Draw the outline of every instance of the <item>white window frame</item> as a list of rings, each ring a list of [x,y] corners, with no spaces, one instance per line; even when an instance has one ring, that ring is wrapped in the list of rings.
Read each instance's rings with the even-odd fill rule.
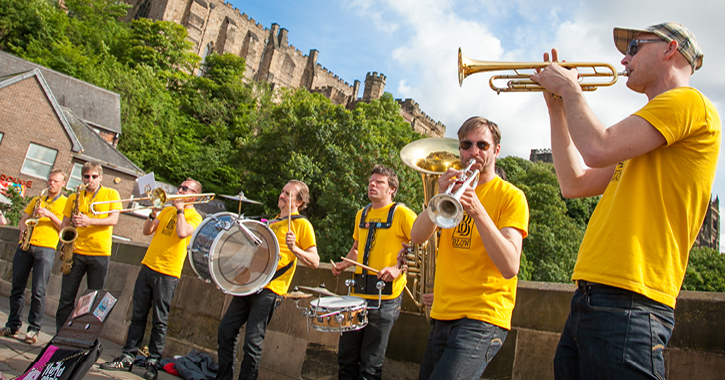
[[[74,161],[73,166],[66,185],[66,189],[70,190],[74,190],[76,186],[83,183],[82,178],[82,168],[83,164]],[[77,176],[73,175],[77,172]]]
[[[49,148],[35,143],[30,143],[23,162],[20,172],[22,174],[41,179],[45,180],[53,169],[54,163],[57,158],[58,152],[56,149]],[[46,162],[40,159],[28,156],[32,147],[34,146],[49,151],[55,152],[52,162]],[[44,175],[39,175],[36,173],[31,172],[25,168],[26,164],[28,161],[45,166],[47,166],[47,173]]]

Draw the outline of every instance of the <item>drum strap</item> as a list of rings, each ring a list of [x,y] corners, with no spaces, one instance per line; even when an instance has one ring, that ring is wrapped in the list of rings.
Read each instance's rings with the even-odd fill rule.
[[[366,222],[367,215],[373,204],[368,204],[363,210],[360,221],[359,228],[363,228],[368,229],[368,233],[365,246],[362,263],[367,266],[369,262],[369,255],[375,239],[376,230],[381,229],[389,229],[392,225],[394,214],[399,203],[395,203],[390,207],[387,218],[386,223],[378,222]],[[368,277],[369,275],[368,270],[363,268],[361,277],[356,275],[356,291],[365,294],[372,294],[377,293],[377,289],[373,286],[369,286],[368,282],[375,283],[377,282],[377,277],[371,282]],[[386,283],[385,289],[383,290],[383,294],[392,294],[392,283]]]
[[[284,274],[296,263],[296,259],[293,260],[285,266],[277,270],[270,281],[273,281]],[[276,223],[287,219],[287,217],[283,218],[279,217],[267,222],[270,224]],[[307,218],[303,215],[298,214],[296,215],[292,215],[290,219],[294,220],[302,218]]]

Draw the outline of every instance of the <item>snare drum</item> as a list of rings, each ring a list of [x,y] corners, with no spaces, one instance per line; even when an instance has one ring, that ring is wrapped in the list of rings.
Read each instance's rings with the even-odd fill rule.
[[[208,217],[202,221],[193,234],[189,246],[189,260],[192,268],[201,279],[207,282],[214,282],[224,293],[239,296],[252,294],[263,288],[272,278],[277,268],[279,257],[279,244],[274,234],[266,224],[258,221],[246,219],[236,221],[237,215],[229,212],[220,212]],[[243,224],[261,243],[257,247],[237,223]]]
[[[363,299],[358,297],[349,296],[331,297],[323,297],[310,302],[310,310],[309,317],[314,329],[321,332],[345,332],[358,330],[363,328],[368,324],[366,304],[368,303]]]

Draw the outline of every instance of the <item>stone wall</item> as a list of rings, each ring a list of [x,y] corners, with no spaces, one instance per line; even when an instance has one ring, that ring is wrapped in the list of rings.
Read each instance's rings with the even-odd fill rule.
[[[510,331],[503,347],[484,373],[484,379],[553,379],[552,357],[568,312],[574,285],[530,282],[521,281],[519,285],[517,302]],[[696,378],[700,380],[720,379],[725,371],[725,327],[722,317],[725,313],[725,293],[682,292],[678,298],[676,313],[677,326],[665,354],[667,378],[672,380]],[[264,343],[261,378],[334,378],[336,374],[336,353],[338,334],[308,330],[307,321],[292,300],[286,300],[275,313]],[[230,299],[214,286],[198,279],[186,262],[172,305],[165,356],[183,355],[193,348],[207,352],[215,358],[216,330]],[[403,311],[391,334],[384,370],[384,379],[415,379],[430,326],[408,298],[404,298]],[[101,332],[104,337],[120,344],[124,342],[131,312],[131,293],[145,249],[143,245],[114,243],[113,254],[107,289],[121,291],[121,297]],[[0,295],[8,298],[10,290],[11,262],[18,238],[18,229],[11,227],[0,227]],[[331,276],[329,265],[322,264],[316,271],[299,266],[293,285],[319,286],[324,283],[328,289],[339,294],[345,294],[344,279]],[[60,285],[59,263],[55,264],[48,289],[46,314],[55,315]],[[299,307],[307,307],[309,301],[301,301]]]

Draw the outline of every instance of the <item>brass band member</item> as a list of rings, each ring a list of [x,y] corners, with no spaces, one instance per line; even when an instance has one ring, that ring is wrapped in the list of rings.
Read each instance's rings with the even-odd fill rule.
[[[90,210],[91,203],[104,201],[121,200],[117,190],[101,186],[103,171],[100,163],[88,162],[83,165],[81,170],[83,183],[87,185],[78,198],[79,215],[71,215],[76,194],[71,194],[67,200],[61,229],[70,225],[72,220],[77,232],[77,238],[74,243],[74,261],[70,274],[63,274],[59,302],[56,317],[56,326],[58,332],[73,311],[75,299],[82,279],[87,274],[87,289],[103,289],[107,276],[112,245],[112,231],[119,218],[119,213],[113,213],[94,215]],[[118,203],[99,204],[96,211],[120,210],[122,205]]]
[[[529,215],[527,202],[523,192],[495,174],[495,164],[500,151],[500,130],[496,124],[481,117],[472,117],[465,121],[458,132],[460,158],[464,164],[474,158],[475,162],[471,170],[480,169],[478,185],[475,189],[469,186],[459,200],[465,213],[462,221],[456,228],[441,230],[434,285],[434,294],[430,316],[433,321],[418,379],[479,379],[491,359],[500,348],[511,326],[511,316],[515,302],[522,241],[527,236]],[[411,235],[413,244],[425,243],[437,229],[425,210],[417,218],[412,228]],[[450,168],[439,179],[439,190],[442,194],[463,173]]]
[[[305,183],[293,179],[284,186],[278,199],[279,215],[271,221],[269,226],[277,238],[280,246],[280,257],[275,278],[258,293],[245,296],[234,296],[218,328],[218,353],[219,365],[216,380],[228,380],[233,378],[235,347],[240,328],[246,323],[243,350],[244,354],[238,379],[256,379],[258,375],[263,342],[268,324],[275,310],[281,302],[281,295],[286,294],[295,272],[298,260],[312,269],[319,267],[319,257],[317,252],[315,235],[311,223],[298,213],[309,203],[309,189]],[[291,231],[288,227],[288,217],[291,218]]]
[[[143,259],[141,268],[136,280],[133,295],[133,311],[125,345],[122,349],[122,354],[110,362],[101,364],[102,369],[131,371],[134,361],[144,337],[149,311],[153,309],[151,333],[148,346],[149,354],[146,359],[144,378],[152,380],[158,377],[158,363],[163,352],[171,303],[180,278],[190,238],[196,228],[202,221],[201,216],[190,202],[194,202],[197,198],[175,199],[171,204],[160,211],[155,208],[144,223],[143,230],[144,235],[154,235]],[[183,195],[201,194],[202,185],[194,179],[188,178],[178,186],[178,194]]]
[[[670,22],[639,29],[614,28],[614,44],[624,56],[621,62],[628,72],[627,88],[647,96],[647,104],[623,120],[609,127],[602,124],[593,113],[582,94],[576,78],[577,70],[563,70],[556,64],[531,77],[548,90],[544,95],[550,117],[552,152],[557,176],[563,195],[572,198],[602,195],[589,223],[579,251],[572,278],[578,285],[554,359],[555,379],[661,379],[665,377],[664,350],[675,326],[674,308],[685,274],[689,253],[704,219],[711,195],[721,142],[721,124],[717,109],[702,93],[689,85],[690,76],[703,64],[703,54],[692,32],[680,24]],[[559,55],[553,49],[552,58],[557,61]],[[581,166],[579,153],[587,167]]]
[[[355,285],[352,295],[366,299],[369,307],[373,308],[380,306],[378,310],[368,309],[368,325],[363,329],[342,333],[339,340],[338,358],[339,370],[339,379],[381,379],[384,359],[390,332],[399,315],[402,302],[402,293],[406,284],[406,277],[398,266],[397,255],[403,244],[410,240],[410,230],[416,217],[415,213],[404,205],[392,202],[399,187],[398,177],[394,170],[378,164],[372,169],[368,184],[368,197],[372,203],[357,212],[353,237],[354,242],[346,258],[380,270],[377,276],[358,266],[354,275]],[[343,261],[332,266],[332,272],[336,277],[346,268],[353,264]],[[378,306],[378,290],[375,284],[380,280],[386,281],[381,302]]]
[[[32,296],[30,309],[28,317],[28,328],[24,339],[25,343],[33,344],[37,342],[37,335],[42,325],[45,306],[45,296],[46,288],[54,262],[56,247],[59,240],[59,233],[67,198],[61,193],[66,181],[66,175],[60,170],[52,170],[48,176],[46,197],[34,197],[24,211],[23,215],[19,222],[21,236],[26,233],[26,221],[32,218],[38,220],[29,237],[30,246],[25,252],[20,244],[15,253],[13,264],[12,288],[9,300],[10,310],[7,323],[0,331],[0,336],[16,336],[22,325],[21,316],[24,305],[25,289],[32,270]]]

